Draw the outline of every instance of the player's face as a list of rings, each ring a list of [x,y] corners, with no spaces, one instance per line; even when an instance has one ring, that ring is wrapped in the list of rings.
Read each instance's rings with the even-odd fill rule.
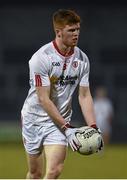
[[[73,47],[77,45],[80,31],[80,25],[78,22],[77,24],[71,25],[67,25],[61,30],[60,35],[61,33],[61,38],[64,45],[68,47]]]

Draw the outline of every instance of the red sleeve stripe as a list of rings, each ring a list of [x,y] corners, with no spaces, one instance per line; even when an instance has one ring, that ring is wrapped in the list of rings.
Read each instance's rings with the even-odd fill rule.
[[[37,87],[42,86],[42,82],[41,77],[40,75],[35,75],[35,84],[36,82],[35,86]]]

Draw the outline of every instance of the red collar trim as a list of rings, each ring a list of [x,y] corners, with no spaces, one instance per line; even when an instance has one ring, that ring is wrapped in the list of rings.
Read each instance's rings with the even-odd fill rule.
[[[63,54],[59,49],[57,45],[55,40],[53,40],[53,44],[58,53],[65,57],[71,56],[74,52],[74,49],[70,51],[68,55]]]

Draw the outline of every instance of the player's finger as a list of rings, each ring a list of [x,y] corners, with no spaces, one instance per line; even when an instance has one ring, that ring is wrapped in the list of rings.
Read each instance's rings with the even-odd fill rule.
[[[73,147],[73,146],[70,142],[70,146],[73,151],[76,151],[75,147]]]
[[[73,139],[73,140],[77,147],[78,145],[80,148],[81,144],[77,138],[76,135]]]
[[[73,140],[73,145],[75,149],[76,152],[79,148],[81,146],[78,144]]]
[[[73,140],[71,140],[70,145],[73,151],[77,151],[78,149],[77,144],[76,146],[76,142],[75,144]]]

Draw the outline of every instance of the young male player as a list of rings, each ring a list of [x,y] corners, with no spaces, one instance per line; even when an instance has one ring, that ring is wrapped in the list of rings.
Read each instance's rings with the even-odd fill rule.
[[[43,162],[42,155],[44,156],[46,163],[46,170],[43,178],[50,179],[54,179],[58,178],[63,168],[64,161],[66,156],[66,148],[68,142],[74,151],[79,148],[80,144],[76,138],[75,135],[76,128],[71,128],[70,122],[72,113],[71,106],[71,101],[73,93],[78,84],[79,86],[79,101],[83,115],[85,120],[88,125],[96,128],[96,124],[95,119],[93,108],[93,102],[90,91],[89,86],[89,61],[85,53],[83,52],[76,46],[78,41],[80,30],[80,17],[74,11],[68,10],[59,10],[53,14],[53,20],[54,30],[56,35],[55,40],[41,47],[32,57],[29,62],[30,76],[30,83],[31,87],[22,109],[22,133],[25,147],[27,154],[29,170],[26,178],[32,178],[36,179],[42,177]]]

